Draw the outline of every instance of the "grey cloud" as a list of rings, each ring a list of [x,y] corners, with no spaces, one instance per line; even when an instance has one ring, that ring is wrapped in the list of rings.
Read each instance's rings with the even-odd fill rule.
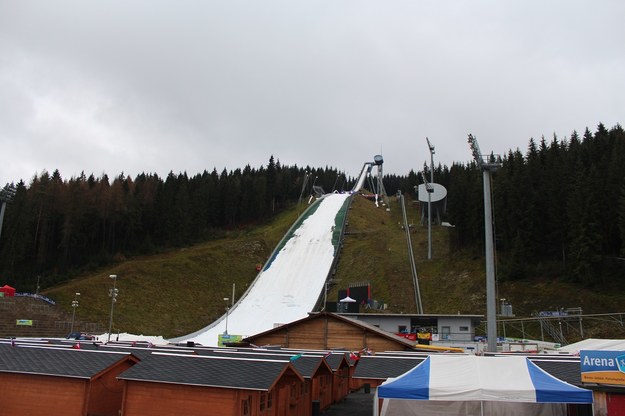
[[[97,174],[189,172],[266,164],[271,153],[288,165],[335,166],[355,176],[363,162],[382,152],[385,156],[385,172],[401,174],[420,168],[428,157],[425,136],[437,146],[437,160],[447,164],[471,160],[465,136],[473,132],[484,150],[502,153],[518,147],[524,150],[530,137],[565,135],[604,123],[609,126],[623,121],[625,53],[620,45],[625,33],[620,21],[625,5],[618,1],[497,2],[493,1],[428,3],[409,1],[203,1],[121,1],[93,2],[62,0],[52,2],[7,0],[0,5],[0,146],[13,148],[17,156],[0,155],[0,182],[30,178],[36,171],[59,168],[65,178],[85,171]]]

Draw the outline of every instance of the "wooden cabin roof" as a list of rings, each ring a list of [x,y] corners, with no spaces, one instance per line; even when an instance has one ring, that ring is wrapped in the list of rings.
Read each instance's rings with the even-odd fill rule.
[[[88,379],[93,378],[119,362],[130,359],[134,361],[139,361],[128,353],[120,353],[116,352],[106,353],[84,350],[63,348],[65,349],[33,346],[12,346],[8,344],[0,344],[0,372],[11,373],[31,374]]]
[[[345,362],[346,367],[352,365],[349,357],[349,353],[345,352],[332,352],[325,358],[329,365],[332,369],[334,371],[338,370]]]
[[[325,366],[330,373],[332,370],[321,355],[305,355],[301,353],[293,353],[289,355],[266,352],[252,351],[236,351],[214,350],[212,351],[198,351],[200,355],[204,355],[231,358],[240,358],[268,360],[288,360],[299,373],[305,378],[310,378],[316,374],[320,367]]]
[[[290,357],[298,354],[302,354],[305,356],[322,356],[333,371],[338,370],[343,365],[348,366],[352,365],[354,361],[350,359],[350,351],[336,350],[327,350],[291,349],[278,347],[264,348],[259,347],[253,348],[248,347],[246,348],[221,348],[211,350],[216,352],[225,351],[235,351],[249,353],[256,353],[275,354],[279,356],[286,356]],[[197,350],[197,353],[202,354],[202,350]]]
[[[284,373],[291,370],[298,378],[302,379],[301,375],[297,372],[288,360],[278,360],[231,358],[160,353],[153,353],[134,366],[118,376],[119,379],[127,380],[166,383],[212,387],[230,388],[269,391]]]

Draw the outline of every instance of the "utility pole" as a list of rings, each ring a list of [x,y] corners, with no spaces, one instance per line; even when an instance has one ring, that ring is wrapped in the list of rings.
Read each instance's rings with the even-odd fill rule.
[[[431,196],[434,191],[433,186],[428,182],[426,173],[422,170],[421,175],[424,182],[424,185],[428,195],[428,260],[432,260],[432,240],[431,219]]]
[[[429,241],[428,260],[431,260],[432,256],[431,249],[431,225],[432,221],[431,206],[431,195],[434,190],[431,185],[429,187],[425,186],[428,193],[428,229]],[[430,142],[428,137],[426,137],[426,140],[430,154],[430,184],[434,183],[433,172],[434,174],[434,167],[433,156],[435,153],[435,148]]]
[[[73,308],[72,319],[71,323],[70,334],[74,333],[73,332],[75,320],[76,309],[79,305],[78,296],[80,296],[80,293],[76,291],[74,299],[71,304],[72,308]]]
[[[110,316],[109,325],[108,338],[107,342],[110,342],[111,333],[112,329],[113,317],[114,305],[116,302],[117,297],[118,293],[118,288],[117,290],[116,285],[117,275],[110,275],[109,277],[113,280],[114,284],[112,289],[109,289],[109,295],[111,298],[111,303]]]
[[[476,138],[469,134],[468,140],[475,162],[481,170],[483,175],[484,208],[485,228],[486,285],[487,293],[487,337],[488,341],[487,352],[497,352],[496,294],[495,291],[495,273],[494,250],[493,228],[492,213],[491,190],[491,178],[492,172],[496,171],[501,165],[494,160],[485,160],[480,151],[479,145]]]
[[[222,299],[225,301],[225,308],[226,312],[225,321],[225,330],[223,334],[224,335],[228,335],[228,315],[230,307],[229,306],[229,298],[226,297]]]

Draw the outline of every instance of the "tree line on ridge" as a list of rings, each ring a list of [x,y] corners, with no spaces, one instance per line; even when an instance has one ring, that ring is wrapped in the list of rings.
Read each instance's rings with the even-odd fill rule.
[[[132,179],[122,173],[111,181],[105,173],[97,179],[93,174],[63,179],[58,171],[40,173],[28,185],[22,181],[16,184],[15,198],[7,206],[0,244],[0,273],[6,283],[31,287],[40,275],[45,288],[87,270],[91,270],[134,255],[151,254],[220,237],[227,230],[265,222],[310,194],[313,182],[327,192],[350,190],[355,181],[337,169],[285,166],[271,156],[266,166],[219,172],[215,169],[191,176],[171,173],[165,178],[143,172]],[[620,124],[608,130],[601,123],[593,134],[588,128],[581,137],[575,131],[567,138],[530,140],[526,151],[514,150],[498,157],[502,166],[493,174],[492,193],[498,278],[514,280],[537,276],[562,279],[584,285],[620,283],[625,277],[625,134]],[[447,212],[444,219],[454,225],[451,232],[453,249],[474,251],[481,255],[484,239],[483,179],[478,165],[472,162],[435,167],[433,180],[447,188]],[[406,176],[384,175],[384,186],[390,197],[399,191],[415,199],[414,187],[420,183],[420,176],[411,170]]]

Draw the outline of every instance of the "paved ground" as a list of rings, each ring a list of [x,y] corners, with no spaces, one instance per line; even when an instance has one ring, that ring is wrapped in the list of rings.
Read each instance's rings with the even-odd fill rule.
[[[355,392],[350,393],[345,400],[329,407],[326,411],[322,412],[322,416],[371,416],[373,413],[373,399],[375,391],[372,387],[369,394],[365,393],[363,388]]]

